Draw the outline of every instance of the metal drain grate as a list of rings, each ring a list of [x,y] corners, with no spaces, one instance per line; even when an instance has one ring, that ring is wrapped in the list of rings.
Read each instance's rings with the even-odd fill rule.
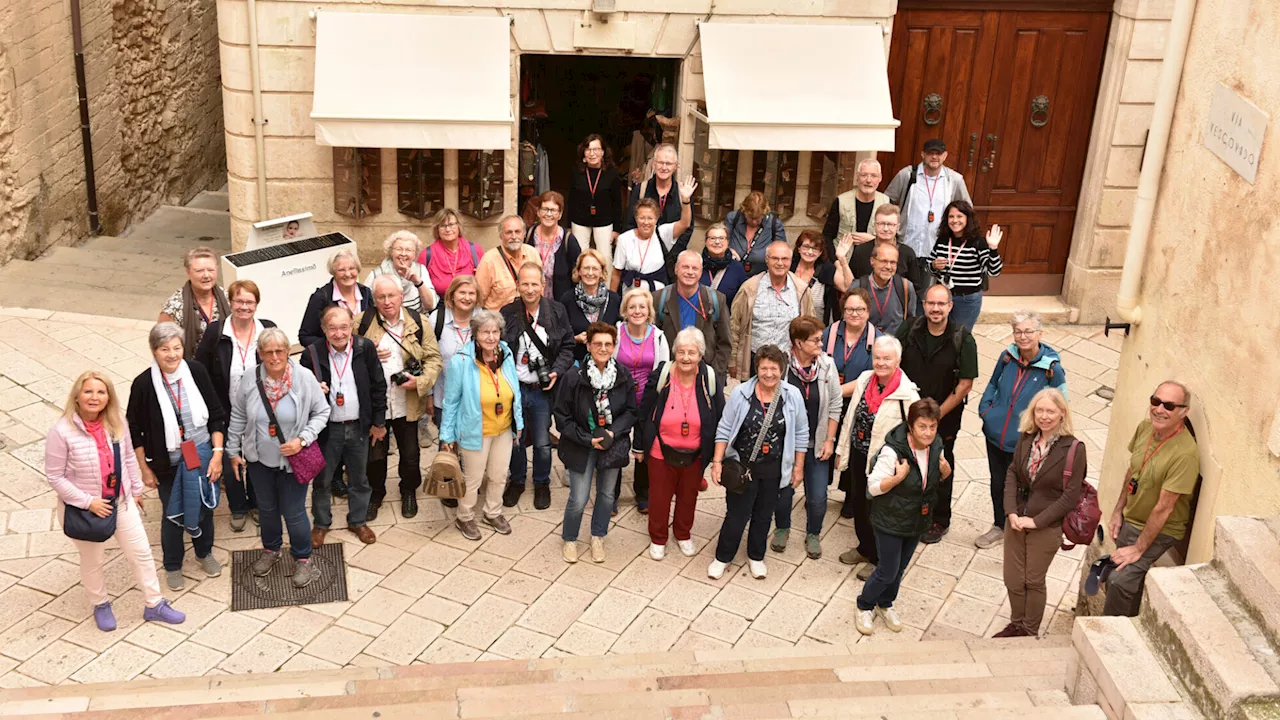
[[[287,549],[282,549],[283,556],[266,577],[255,577],[249,569],[264,551],[259,549],[232,552],[232,611],[263,609],[295,605],[341,602],[348,600],[343,543],[328,543],[313,549],[310,561],[317,575],[304,588],[295,588],[291,580],[295,563]]]

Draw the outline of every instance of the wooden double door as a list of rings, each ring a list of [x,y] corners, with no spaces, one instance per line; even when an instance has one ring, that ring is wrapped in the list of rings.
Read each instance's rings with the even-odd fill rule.
[[[888,70],[895,114],[901,121],[891,162],[881,154],[886,183],[902,167],[920,162],[921,145],[930,138],[943,138],[948,150],[947,165],[963,174],[983,226],[998,223],[1006,231],[1001,248],[1004,273],[991,281],[991,294],[1055,295],[1061,292],[1094,112],[1111,12],[1106,11],[1002,9],[1000,0],[981,8],[980,3],[903,0],[895,17]],[[1039,5],[1078,8],[1099,5],[1086,0]],[[1019,8],[1037,5],[1021,1]]]

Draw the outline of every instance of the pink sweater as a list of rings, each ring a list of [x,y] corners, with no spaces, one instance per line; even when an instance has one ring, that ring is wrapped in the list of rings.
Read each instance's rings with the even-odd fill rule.
[[[59,419],[46,436],[45,473],[50,484],[65,504],[87,509],[92,500],[102,496],[102,472],[96,443],[78,416],[73,416],[73,420]],[[126,425],[121,442],[121,462],[124,467],[121,485],[121,495],[141,498],[144,490],[135,452]]]

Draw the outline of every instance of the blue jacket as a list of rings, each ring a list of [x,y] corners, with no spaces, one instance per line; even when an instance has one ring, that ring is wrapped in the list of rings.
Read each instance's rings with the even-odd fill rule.
[[[451,359],[446,378],[444,409],[440,431],[440,441],[446,443],[457,442],[462,449],[477,451],[482,450],[483,436],[483,420],[480,404],[480,369],[475,360],[475,343],[472,339],[459,349]],[[512,405],[514,427],[517,437],[523,428],[523,421],[520,383],[517,377],[513,353],[505,342],[500,341],[499,346],[503,356],[502,373],[515,394]]]
[[[780,487],[790,484],[795,461],[795,452],[806,450],[809,437],[808,419],[803,396],[795,386],[784,380],[779,382],[778,389],[784,399],[782,410],[786,425],[786,432],[784,441]],[[730,459],[740,458],[734,448],[734,443],[749,410],[751,397],[759,380],[754,377],[735,387],[730,395],[716,431],[715,441],[728,443],[724,457]],[[744,463],[747,458],[741,458]]]
[[[1017,345],[1012,344],[1000,356],[977,409],[983,421],[984,434],[989,443],[999,446],[1005,452],[1013,452],[1020,437],[1018,427],[1021,415],[1037,392],[1046,387],[1055,387],[1067,395],[1066,378],[1058,352],[1042,342],[1037,357],[1029,364],[1022,363]],[[1015,395],[1015,385],[1019,389]]]

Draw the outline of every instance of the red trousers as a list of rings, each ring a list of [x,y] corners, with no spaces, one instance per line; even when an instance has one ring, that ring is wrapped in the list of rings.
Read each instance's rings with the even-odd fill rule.
[[[694,520],[697,500],[703,475],[703,468],[700,460],[687,467],[679,468],[668,465],[664,460],[650,457],[646,460],[649,476],[649,533],[652,544],[666,545],[668,538],[668,519],[670,515],[670,506],[673,496],[675,500],[675,513],[672,531],[677,541],[690,539]]]

